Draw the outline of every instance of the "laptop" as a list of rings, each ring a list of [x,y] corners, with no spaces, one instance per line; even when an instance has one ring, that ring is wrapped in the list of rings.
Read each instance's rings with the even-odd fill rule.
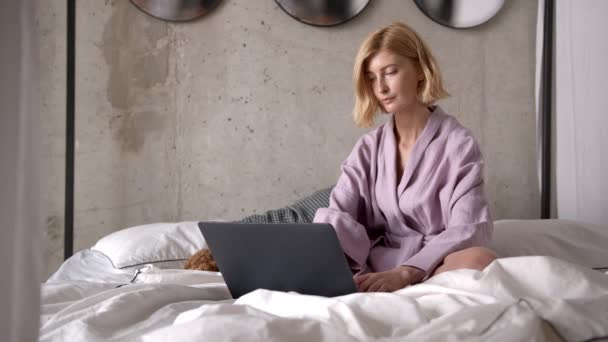
[[[210,249],[231,294],[235,299],[256,289],[265,289],[277,291],[293,291],[303,294],[333,297],[357,292],[351,271],[333,228],[330,224],[287,224],[212,222],[199,222],[198,226]]]

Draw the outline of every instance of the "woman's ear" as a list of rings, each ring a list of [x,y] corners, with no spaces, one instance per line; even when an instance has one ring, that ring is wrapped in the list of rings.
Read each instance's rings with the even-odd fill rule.
[[[424,80],[425,76],[424,77],[424,72],[422,67],[420,61],[415,61],[415,65],[416,75],[417,79],[419,82]]]
[[[419,88],[422,84],[423,84],[425,80],[425,76],[421,69],[419,69],[417,73],[417,82]]]
[[[419,82],[424,81],[425,77],[424,73],[420,65],[418,65],[417,70],[417,78]]]

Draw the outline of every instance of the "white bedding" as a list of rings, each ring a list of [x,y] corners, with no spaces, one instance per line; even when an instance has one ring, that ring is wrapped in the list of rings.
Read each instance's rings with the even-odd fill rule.
[[[114,283],[122,283],[127,282],[132,278],[133,272],[137,267],[118,269],[114,268],[111,262],[106,256],[99,252],[90,249],[86,249],[76,253],[64,262],[60,267],[47,281],[46,283],[76,280],[77,281],[99,282]]]
[[[219,273],[197,271],[152,269],[138,276],[135,284],[115,288],[117,284],[59,279],[43,284],[41,340],[92,341],[224,341],[228,340],[265,341],[351,341],[355,340],[414,341],[536,341],[555,340],[581,341],[608,336],[608,274],[549,257],[531,256],[498,259],[483,271],[459,270],[441,274],[422,283],[393,293],[357,294],[331,298],[258,290],[235,300],[231,299]],[[132,272],[123,271],[123,275],[119,282],[130,277]]]

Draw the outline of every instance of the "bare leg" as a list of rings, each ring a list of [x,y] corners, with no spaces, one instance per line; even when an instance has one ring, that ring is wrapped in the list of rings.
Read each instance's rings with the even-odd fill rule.
[[[433,273],[433,275],[452,270],[465,268],[478,270],[482,270],[494,260],[498,257],[491,249],[483,247],[472,247],[466,249],[454,252],[445,257],[443,262]]]

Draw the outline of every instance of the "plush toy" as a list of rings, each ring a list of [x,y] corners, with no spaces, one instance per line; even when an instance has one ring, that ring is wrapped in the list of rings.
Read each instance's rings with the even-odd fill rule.
[[[207,271],[220,272],[210,250],[207,248],[205,248],[200,250],[191,256],[184,265],[184,269],[198,270]]]

